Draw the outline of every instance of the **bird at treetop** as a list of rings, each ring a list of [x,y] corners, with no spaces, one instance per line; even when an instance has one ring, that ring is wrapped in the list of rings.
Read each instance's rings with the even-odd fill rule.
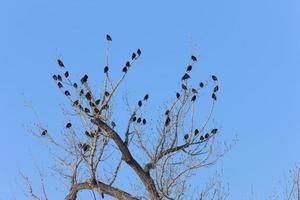
[[[104,73],[107,73],[109,70],[108,66],[105,66],[104,71]]]
[[[109,96],[111,94],[107,91],[105,91],[104,94],[105,96]]]
[[[62,77],[59,75],[57,75],[57,79],[60,81],[62,81]]]
[[[64,93],[66,96],[70,96],[70,93],[67,89]]]
[[[82,96],[84,94],[84,90],[82,89],[81,88],[79,95]]]
[[[170,124],[170,120],[171,121],[169,116],[168,115],[165,121],[165,126],[168,126]]]
[[[67,79],[69,76],[69,72],[67,70],[64,74],[64,75]]]
[[[185,133],[184,138],[186,141],[189,137],[189,135],[187,134],[186,135]]]
[[[61,59],[57,59],[57,62],[60,67],[65,67],[65,66]]]
[[[149,95],[147,94],[146,94],[143,99],[145,100],[143,101],[147,101],[149,99]]]
[[[217,81],[218,80],[216,76],[214,75],[211,76],[211,77],[213,81]]]
[[[206,139],[210,138],[209,137],[209,133],[206,133],[205,136]]]
[[[126,66],[124,67],[123,67],[122,71],[125,73],[127,73],[128,69]]]
[[[73,102],[73,106],[78,106],[79,104],[79,100],[77,100]]]
[[[126,67],[130,67],[130,62],[128,60],[126,63]]]
[[[87,100],[91,100],[92,98],[92,97],[90,93],[91,92],[87,92],[85,96]]]
[[[79,87],[78,86],[77,83],[74,83],[73,86],[75,88]]]
[[[116,126],[116,124],[113,120],[111,123],[112,128],[115,128]]]
[[[70,122],[66,124],[66,128],[71,128],[72,124]]]
[[[190,72],[192,69],[192,65],[188,65],[187,70],[185,71]]]
[[[87,113],[90,113],[90,110],[87,108],[86,108],[83,110]]]
[[[200,136],[200,140],[203,141],[205,139],[204,136]]]
[[[53,75],[52,78],[56,81],[57,80],[57,76],[55,75]]]
[[[41,133],[42,136],[45,136],[47,134],[47,130],[45,129],[43,129]]]
[[[140,99],[138,102],[138,106],[141,107],[142,105],[142,101]]]
[[[139,48],[137,51],[138,56],[142,55],[141,54],[141,50]]]
[[[196,95],[194,95],[191,99],[191,100],[193,103],[196,99]]]
[[[191,57],[192,61],[196,62],[197,60],[196,56],[192,55]]]
[[[176,98],[179,99],[180,97],[180,93],[177,92],[176,94]]]
[[[142,120],[140,117],[137,119],[137,123],[140,123]]]
[[[200,88],[203,88],[204,87],[204,83],[202,82],[199,83]]]
[[[182,76],[182,80],[186,80],[190,78],[190,75],[186,73]]]
[[[61,82],[58,82],[57,84],[59,88],[62,88],[63,86]]]
[[[217,101],[217,98],[215,93],[212,94],[212,99],[215,101]]]
[[[194,93],[198,93],[196,89],[194,88],[192,88],[192,92]]]
[[[132,53],[132,57],[131,57],[133,61],[136,57],[136,54],[134,53]]]
[[[83,84],[87,82],[88,78],[88,75],[86,73],[81,79],[81,83]]]
[[[219,89],[218,85],[215,86],[213,91],[214,91],[215,94]]]
[[[166,110],[165,113],[165,115],[169,115],[170,111],[171,110]]]
[[[146,123],[146,119],[143,119],[142,122],[144,126]]]
[[[106,36],[106,40],[108,41],[112,41],[112,39],[110,35],[108,33]]]
[[[195,136],[199,134],[199,130],[197,129],[195,129],[194,134]]]
[[[215,128],[211,130],[212,135],[213,134],[216,134],[218,130],[219,129]]]
[[[187,86],[183,84],[181,85],[183,90],[187,90]]]

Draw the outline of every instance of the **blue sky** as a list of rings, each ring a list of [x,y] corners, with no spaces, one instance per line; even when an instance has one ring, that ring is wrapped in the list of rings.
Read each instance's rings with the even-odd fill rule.
[[[143,55],[129,77],[128,88],[136,99],[149,90],[155,105],[170,99],[177,87],[177,81],[185,67],[191,52],[202,57],[194,69],[194,77],[204,78],[213,73],[217,74],[220,80],[220,100],[215,111],[215,119],[222,131],[222,136],[229,143],[237,134],[238,142],[230,152],[208,173],[222,168],[225,181],[229,183],[232,199],[247,199],[252,187],[258,199],[266,199],[291,168],[299,163],[300,93],[300,67],[300,29],[299,25],[300,13],[300,2],[295,0],[254,0],[250,1],[226,0],[149,1],[145,2],[133,0],[121,1],[42,0],[33,1],[0,0],[0,67],[1,71],[0,86],[1,95],[0,106],[0,118],[1,136],[0,155],[2,159],[0,169],[0,199],[9,199],[13,194],[19,199],[23,198],[18,186],[18,169],[22,169],[34,178],[34,162],[41,160],[40,165],[47,169],[47,154],[42,145],[27,134],[26,127],[35,121],[34,114],[24,106],[24,100],[31,100],[41,119],[51,127],[61,126],[64,122],[59,110],[59,105],[66,102],[53,83],[49,74],[57,70],[55,60],[58,55],[73,68],[78,79],[85,72],[93,74],[91,78],[96,85],[104,64],[105,34],[110,33],[114,39],[111,49],[111,60],[115,65],[122,64],[132,51],[141,48]]]

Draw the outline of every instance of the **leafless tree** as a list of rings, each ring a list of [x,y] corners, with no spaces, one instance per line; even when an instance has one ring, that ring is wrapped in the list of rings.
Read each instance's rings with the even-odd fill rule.
[[[219,132],[217,127],[211,127],[211,122],[219,90],[218,81],[216,75],[210,75],[206,81],[198,83],[194,86],[190,83],[192,68],[197,62],[197,57],[192,54],[186,70],[181,78],[178,91],[161,112],[153,120],[158,122],[155,126],[149,126],[144,114],[145,106],[150,100],[148,94],[133,104],[126,99],[124,104],[129,111],[126,125],[123,132],[120,127],[116,127],[118,123],[112,119],[113,109],[113,99],[127,75],[135,66],[141,55],[140,49],[133,53],[128,61],[124,62],[124,66],[120,68],[120,76],[117,81],[113,81],[114,76],[110,73],[109,56],[107,47],[106,56],[106,64],[104,68],[104,80],[100,94],[91,86],[87,73],[77,82],[71,79],[71,74],[68,67],[61,59],[56,59],[61,73],[52,75],[55,82],[61,92],[67,99],[70,104],[70,108],[62,110],[68,119],[62,135],[53,133],[51,130],[47,130],[41,121],[37,125],[38,131],[33,131],[34,135],[47,142],[50,147],[50,153],[57,163],[54,169],[60,176],[68,180],[69,188],[65,196],[65,200],[76,200],[79,192],[85,190],[94,192],[92,199],[103,198],[107,196],[117,199],[125,200],[148,199],[156,200],[167,199],[186,199],[192,195],[187,193],[189,186],[189,178],[200,168],[212,165],[228,151],[231,146],[221,145],[217,142]],[[228,197],[221,195],[220,184],[215,184],[218,182],[210,181],[202,190],[198,189],[196,199],[225,199]],[[207,91],[209,92],[209,100],[211,106],[203,122],[196,121],[195,116],[201,112],[197,108],[198,99]],[[27,176],[21,174],[29,189],[29,196],[33,199],[47,199],[45,186],[42,190],[42,194],[36,195]],[[130,169],[137,180],[136,184],[122,177],[122,168]],[[113,39],[107,34],[107,46],[111,45]],[[127,185],[126,189],[120,185],[118,179]],[[129,186],[133,187],[130,191]]]

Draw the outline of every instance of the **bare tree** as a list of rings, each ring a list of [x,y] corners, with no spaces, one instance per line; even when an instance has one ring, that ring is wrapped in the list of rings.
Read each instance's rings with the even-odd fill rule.
[[[66,97],[71,106],[63,110],[68,120],[64,128],[63,135],[59,137],[46,128],[41,122],[37,124],[38,132],[32,132],[38,137],[47,141],[51,148],[50,153],[57,163],[54,169],[60,176],[68,180],[69,188],[66,192],[65,200],[76,200],[79,192],[86,190],[94,192],[92,199],[97,199],[95,192],[101,198],[107,196],[123,200],[150,199],[154,200],[169,199],[185,199],[191,195],[187,193],[189,186],[189,178],[199,169],[213,164],[224,155],[230,147],[219,145],[216,141],[219,132],[217,127],[210,127],[219,89],[217,76],[212,75],[205,81],[193,86],[190,82],[192,68],[197,63],[197,57],[192,54],[186,70],[183,74],[178,91],[162,112],[152,120],[158,121],[155,126],[149,126],[144,114],[145,109],[144,105],[149,102],[149,93],[132,105],[126,98],[125,105],[129,111],[126,125],[123,131],[117,131],[117,121],[113,121],[113,99],[123,81],[141,56],[141,49],[136,50],[120,70],[121,75],[115,83],[110,70],[107,47],[106,56],[106,64],[104,68],[104,79],[102,91],[99,95],[91,86],[87,73],[77,82],[72,80],[68,66],[60,59],[56,60],[62,73],[51,75],[62,94]],[[196,199],[224,199],[220,193],[219,186],[216,182],[210,182],[203,189],[198,191]],[[195,116],[200,113],[197,108],[198,98],[202,97],[205,91],[209,91],[211,106],[203,122],[196,121]],[[122,187],[117,180],[121,178],[122,170],[125,167],[129,168],[138,180],[135,184],[123,178],[121,182],[132,186],[132,189]],[[22,174],[28,186],[30,196],[34,199],[48,199],[44,186],[41,195],[34,194],[28,178]],[[107,46],[111,45],[112,38],[107,34]]]

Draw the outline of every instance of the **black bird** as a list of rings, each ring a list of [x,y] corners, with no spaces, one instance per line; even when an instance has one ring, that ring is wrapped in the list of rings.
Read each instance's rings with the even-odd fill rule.
[[[64,93],[66,96],[70,96],[70,93],[67,89]]]
[[[128,69],[126,66],[124,67],[123,67],[122,71],[125,73],[127,73]]]
[[[215,94],[219,89],[218,85],[215,86],[213,91],[214,91]]]
[[[109,70],[108,66],[105,66],[104,71],[104,73],[107,73]]]
[[[138,106],[141,107],[142,105],[142,101],[140,99],[138,102]]]
[[[69,76],[69,72],[67,70],[64,74],[64,75],[67,79]]]
[[[168,116],[165,121],[165,126],[168,126],[170,124],[170,120],[171,121],[169,116]]]
[[[41,133],[42,136],[45,136],[47,134],[47,130],[45,129],[43,129]]]
[[[192,61],[196,62],[197,60],[196,56],[192,55],[191,57]]]
[[[95,101],[96,105],[99,105],[100,101],[100,99],[98,99]]]
[[[212,94],[212,99],[215,101],[217,101],[217,98],[215,93]]]
[[[112,39],[110,35],[108,33],[106,36],[106,40],[108,41],[112,41]]]
[[[57,79],[60,81],[62,81],[62,77],[59,75],[57,75]]]
[[[203,88],[204,87],[204,83],[202,82],[199,83],[200,88]]]
[[[196,95],[194,95],[191,99],[191,100],[193,103],[196,99]]]
[[[67,123],[66,126],[66,128],[71,128],[72,124],[71,123]]]
[[[165,113],[165,115],[169,115],[170,111],[168,110],[166,110]]]
[[[142,120],[140,117],[137,119],[137,123],[140,123]]]
[[[199,130],[197,129],[195,129],[194,134],[195,136],[199,134]]]
[[[91,138],[93,138],[95,136],[94,133],[90,133],[89,131],[85,131],[85,135]]]
[[[209,133],[206,133],[205,135],[205,139],[208,139],[209,137]]]
[[[94,111],[96,114],[100,112],[98,108],[94,108]]]
[[[213,81],[217,81],[218,80],[216,76],[214,75],[211,76],[211,77]]]
[[[187,134],[186,135],[185,133],[184,138],[186,141],[189,137],[189,135]]]
[[[82,143],[82,148],[84,152],[88,151],[90,147],[89,145],[84,143],[83,145]]]
[[[176,94],[176,98],[179,99],[180,97],[180,93],[177,92]]]
[[[133,122],[135,122],[137,118],[135,117],[137,116],[133,116],[132,119]]]
[[[104,95],[107,96],[109,96],[111,94],[107,91],[105,91]]]
[[[57,62],[60,67],[65,67],[65,66],[61,59],[57,59]]]
[[[80,110],[84,110],[83,109],[82,105],[80,105],[78,106]]]
[[[137,53],[139,57],[141,54],[141,50],[139,49],[137,49]]]
[[[187,70],[185,71],[190,72],[192,69],[192,65],[188,65]]]
[[[186,73],[182,76],[182,80],[186,80],[190,78],[190,75]]]
[[[136,54],[134,53],[132,53],[132,57],[131,57],[133,61],[136,57]]]
[[[200,136],[200,140],[203,141],[205,139],[204,136]]]
[[[51,77],[56,81],[57,81],[57,77],[58,76],[54,75]]]
[[[112,128],[115,128],[116,126],[116,124],[113,120],[111,123]]]
[[[181,85],[183,90],[187,90],[187,86],[183,84]]]
[[[82,89],[81,88],[79,95],[82,96],[84,94],[84,90]]]
[[[144,126],[146,123],[146,119],[143,119],[142,122]]]
[[[91,100],[92,98],[92,97],[90,93],[91,92],[87,92],[85,96],[87,100]]]
[[[87,108],[86,108],[83,110],[87,113],[90,113],[90,110]]]
[[[96,104],[90,101],[89,103],[90,107],[95,107],[96,105]]]
[[[147,93],[144,97],[144,101],[147,101],[149,99],[149,95]]]
[[[83,84],[87,82],[88,78],[88,75],[86,73],[81,79],[81,83]]]
[[[79,104],[79,100],[77,100],[73,102],[73,106],[78,106]]]
[[[211,130],[211,134],[215,134],[219,131],[217,130],[219,129],[215,128]]]
[[[130,67],[130,62],[128,60],[126,63],[126,67]]]
[[[194,88],[192,88],[192,92],[194,93],[198,93],[198,91]]]
[[[63,86],[61,82],[58,82],[57,84],[59,88],[62,88]]]
[[[74,88],[78,88],[78,87],[77,83],[74,83],[73,86]]]

